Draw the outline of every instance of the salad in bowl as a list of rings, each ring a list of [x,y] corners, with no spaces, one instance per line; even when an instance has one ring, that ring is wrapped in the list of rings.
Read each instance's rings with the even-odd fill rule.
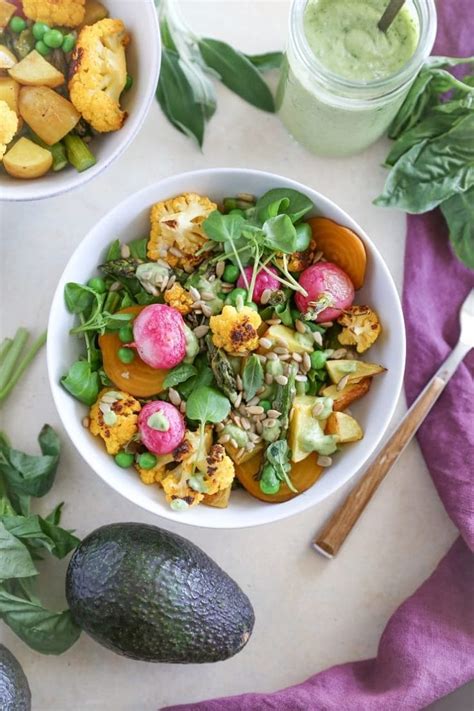
[[[110,457],[118,478],[127,469],[177,514],[204,505],[222,509],[232,505],[234,495],[252,497],[261,507],[290,501],[331,475],[332,466],[342,465],[348,449],[364,442],[364,427],[350,407],[362,398],[370,401],[372,381],[388,377],[387,365],[369,356],[385,329],[376,303],[359,297],[367,278],[367,249],[358,232],[316,208],[310,192],[276,182],[265,190],[221,196],[210,190],[173,192],[147,205],[149,225],[145,235],[131,234],[128,239],[114,239],[103,253],[97,253],[97,269],[83,282],[65,280],[61,287],[67,311],[75,321],[68,336],[82,344],[80,354],[60,375],[61,388],[89,409],[81,416],[83,428],[98,441]]]

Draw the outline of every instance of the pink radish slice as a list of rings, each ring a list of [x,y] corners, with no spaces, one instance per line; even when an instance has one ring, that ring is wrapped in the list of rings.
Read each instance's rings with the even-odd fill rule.
[[[185,424],[183,416],[177,408],[168,402],[158,400],[150,402],[143,406],[140,412],[138,420],[138,424],[141,440],[148,450],[158,455],[167,454],[174,450],[182,441],[185,435]]]
[[[298,292],[295,296],[295,303],[300,312],[305,313],[318,310],[318,300],[320,305],[324,304],[326,298],[328,300],[327,307],[318,313],[314,320],[320,323],[337,319],[343,311],[352,305],[354,297],[354,286],[347,274],[335,264],[328,262],[318,262],[302,272],[299,278],[299,283],[308,293],[307,298]]]
[[[262,269],[257,275],[253,292],[252,301],[258,304],[261,303],[261,298],[264,291],[268,289],[273,292],[280,288],[280,282],[273,276]],[[253,272],[253,267],[249,266],[244,268],[245,273],[250,286]],[[246,285],[242,275],[238,278],[237,286],[241,288],[246,288]],[[271,266],[267,268],[274,274],[278,274],[278,270]]]
[[[169,306],[161,304],[154,304],[146,307],[135,317],[133,324],[134,343],[141,358],[144,362],[153,368],[160,369],[170,369],[182,361],[186,353],[186,342],[183,318],[177,310]]]

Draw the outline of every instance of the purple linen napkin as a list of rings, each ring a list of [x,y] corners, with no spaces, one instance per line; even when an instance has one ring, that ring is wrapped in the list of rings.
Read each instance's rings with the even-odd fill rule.
[[[299,685],[271,694],[250,694],[171,707],[171,711],[418,711],[474,678],[474,559],[471,551],[474,547],[474,353],[470,352],[418,433],[418,440],[435,485],[449,515],[462,534],[427,581],[397,609],[389,621],[381,638],[377,658],[335,666],[316,675]],[[455,344],[459,333],[458,311],[469,290],[474,287],[474,273],[458,262],[451,252],[445,223],[438,210],[426,215],[409,217],[406,251],[403,302],[407,327],[408,351],[405,381],[407,400],[411,403]],[[472,0],[442,0],[438,5],[439,31],[434,54],[465,56],[474,54],[474,11]]]

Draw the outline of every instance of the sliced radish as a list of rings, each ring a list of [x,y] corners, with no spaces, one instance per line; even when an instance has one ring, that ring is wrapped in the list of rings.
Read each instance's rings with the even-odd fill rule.
[[[150,402],[143,406],[139,415],[138,424],[141,440],[148,450],[158,455],[167,454],[174,450],[184,439],[186,430],[183,416],[177,408],[168,402],[158,400]]]
[[[302,272],[299,278],[299,284],[309,293],[306,297],[299,293],[294,296],[297,309],[308,317],[320,323],[337,319],[343,311],[352,305],[354,297],[354,286],[347,274],[338,266],[329,262],[318,262]]]
[[[133,324],[134,343],[142,360],[150,366],[159,369],[170,369],[182,361],[186,354],[186,343],[184,323],[182,316],[177,310],[169,306],[161,304],[154,304],[146,307],[135,317]]]
[[[272,273],[271,275],[266,271],[262,269],[257,275],[252,297],[252,301],[258,304],[261,303],[261,298],[264,291],[268,289],[274,292],[280,288],[280,283],[272,274],[278,274],[278,271],[274,267],[270,266],[268,268]],[[249,266],[244,268],[244,269],[249,285],[251,282],[253,271],[253,267]],[[246,285],[242,275],[238,278],[237,286],[241,288],[246,288]]]

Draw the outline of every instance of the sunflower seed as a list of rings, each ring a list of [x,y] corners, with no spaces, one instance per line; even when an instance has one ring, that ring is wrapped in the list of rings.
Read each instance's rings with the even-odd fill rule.
[[[122,285],[120,282],[116,281],[114,282],[113,282],[109,288],[110,293],[111,292],[115,292],[121,290],[122,286]]]
[[[121,373],[121,377],[127,380],[131,379],[130,378],[130,373],[129,371],[125,371]]]
[[[322,251],[318,251],[315,255],[314,258],[313,263],[315,263],[321,260],[322,256],[323,256],[323,252]]]
[[[311,368],[311,361],[310,357],[308,353],[304,353],[303,356],[303,368],[302,368],[304,372],[308,372]]]
[[[287,344],[285,340],[281,338],[277,338],[276,341],[276,345],[283,348],[287,349]]]
[[[215,427],[218,432],[221,432],[224,428],[225,425],[221,422],[215,424]]]
[[[264,408],[260,406],[252,405],[247,408],[250,415],[260,415],[264,413]]]
[[[274,352],[279,355],[288,355],[289,352],[287,348],[282,346],[279,346],[274,348]]]
[[[256,421],[258,422],[255,422],[255,429],[258,434],[262,434],[263,430],[263,426],[261,422],[260,421]]]
[[[317,460],[317,464],[322,467],[327,467],[331,466],[332,462],[332,458],[328,456],[319,455]]]
[[[279,356],[279,360],[282,361],[286,361],[291,359],[291,356],[288,352],[287,354],[283,354]]]
[[[203,291],[202,293],[201,291],[201,299],[205,301],[213,301],[215,298],[214,294],[211,294],[213,293],[207,291]]]
[[[186,402],[182,401],[180,404],[179,408],[181,413],[184,414],[186,414]]]
[[[274,376],[269,373],[266,373],[265,376],[265,382],[268,386],[269,385],[273,384],[274,380]]]
[[[316,418],[320,417],[319,416],[322,412],[324,408],[324,403],[322,402],[317,402],[313,408],[312,411],[312,416]]]
[[[278,356],[277,354],[273,352],[269,352],[267,356],[267,359],[270,360],[278,360]]]
[[[208,332],[209,330],[209,326],[205,325],[200,325],[194,329],[194,333],[197,338],[201,338],[205,336]]]
[[[233,448],[238,449],[238,445],[235,439],[234,438],[230,438],[229,442]]]
[[[278,423],[277,419],[273,418],[267,418],[262,421],[262,425],[265,427],[270,428],[272,428],[279,424]]]
[[[303,359],[302,355],[298,353],[292,353],[292,358],[295,362],[300,363],[302,363]]]
[[[268,303],[272,295],[272,290],[270,289],[265,289],[262,294],[260,300],[261,305],[264,305]]]
[[[234,403],[234,407],[237,408],[241,405],[242,401],[243,394],[241,390],[237,396],[237,397]]]
[[[243,447],[238,450],[236,457],[238,459],[242,458],[245,453],[246,449],[246,447]]]
[[[256,393],[257,395],[261,395],[265,392],[266,388],[267,387],[263,386],[257,390]]]
[[[215,281],[216,277],[216,275],[212,274],[212,275],[208,277],[208,281],[211,282],[211,283]]]
[[[241,427],[241,420],[240,416],[235,413],[232,413],[231,416],[235,424],[239,427]]]
[[[273,419],[280,417],[282,413],[279,411],[274,409],[270,409],[269,411],[268,409],[267,416],[270,418],[275,418]]]
[[[281,324],[281,319],[277,318],[272,318],[274,319],[267,319],[266,323],[269,325],[277,325]]]
[[[295,322],[295,327],[298,332],[302,334],[306,333],[306,328],[305,324],[301,321],[297,319]]]
[[[203,315],[207,318],[210,318],[212,315],[212,309],[206,304],[202,304],[201,308],[202,310]]]
[[[349,373],[342,378],[341,379],[337,385],[337,390],[339,391],[343,390],[346,386],[349,380]]]
[[[171,289],[171,287],[175,284],[176,280],[176,276],[174,275],[173,275],[169,278],[167,285],[167,289]]]
[[[277,375],[275,379],[278,384],[283,386],[287,385],[288,381],[288,378],[284,375]]]
[[[183,258],[184,256],[183,252],[176,247],[175,248],[174,246],[169,248],[169,253],[178,258]]]
[[[191,286],[189,289],[189,291],[192,297],[195,301],[201,299],[201,297],[200,293],[195,287]]]
[[[218,261],[215,268],[216,274],[217,277],[221,277],[223,274],[225,270],[225,265],[226,267],[225,261]]]
[[[241,376],[238,373],[236,376],[236,382],[237,388],[239,391],[243,389],[243,384]]]
[[[312,334],[314,340],[317,345],[322,346],[323,344],[322,334],[320,332],[316,331],[315,330]]]
[[[271,340],[263,337],[259,339],[259,343],[261,347],[266,349],[270,349],[272,346],[273,345]]]
[[[246,417],[242,417],[241,420],[241,425],[243,429],[247,431],[251,429],[251,425],[249,421]]]
[[[181,397],[177,391],[173,388],[169,388],[168,391],[168,396],[170,401],[173,405],[178,406],[181,404]]]
[[[219,438],[219,442],[222,444],[225,444],[230,441],[231,438],[229,434],[224,434]]]
[[[169,280],[169,276],[165,276],[162,280],[160,286],[161,293],[162,292],[166,290]]]
[[[83,427],[88,428],[89,428],[90,424],[90,418],[87,416],[86,416],[82,419],[82,423]]]
[[[121,254],[121,257],[125,259],[129,258],[131,255],[130,247],[126,244],[122,245],[120,250]]]
[[[169,266],[167,262],[161,259],[158,259],[156,263],[160,266],[167,269],[169,268]]]
[[[253,442],[248,441],[245,447],[246,452],[247,451],[251,451],[254,447],[254,446]]]
[[[249,193],[244,193],[246,192],[242,193],[239,193],[237,196],[238,199],[244,202],[252,203],[252,204],[256,202],[256,197]]]
[[[331,356],[332,359],[340,359],[344,358],[347,354],[347,350],[343,348],[339,348],[334,351]]]
[[[308,379],[306,375],[301,374],[297,374],[295,377],[295,380],[299,382],[307,382]]]
[[[331,321],[327,321],[329,322],[324,322],[320,324],[323,328],[331,328],[333,326],[333,322]]]
[[[248,401],[247,406],[250,407],[258,405],[260,398],[256,396],[254,397]]]

